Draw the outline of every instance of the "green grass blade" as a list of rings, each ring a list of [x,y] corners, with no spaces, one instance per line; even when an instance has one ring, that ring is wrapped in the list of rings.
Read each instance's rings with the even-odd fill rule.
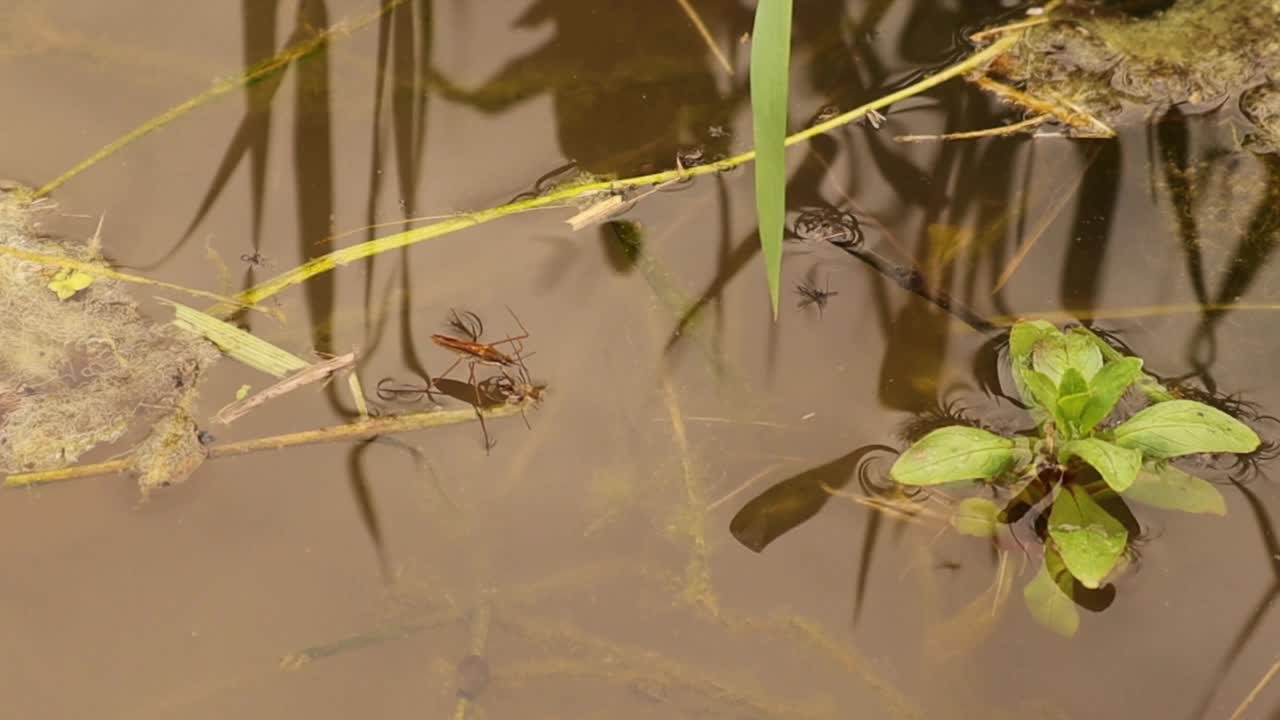
[[[760,236],[774,318],[778,316],[782,239],[785,216],[785,194],[786,176],[785,155],[791,35],[792,0],[760,0],[755,15],[750,64],[750,78],[754,144],[756,151],[755,183],[757,212]]]
[[[308,362],[250,333],[197,310],[175,302],[159,298],[157,299],[172,306],[176,313],[175,323],[178,327],[204,337],[219,347],[224,353],[240,362],[281,379],[308,366]]]

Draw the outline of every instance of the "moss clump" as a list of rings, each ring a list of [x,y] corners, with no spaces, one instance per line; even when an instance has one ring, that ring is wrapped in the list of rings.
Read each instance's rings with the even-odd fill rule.
[[[1273,81],[1253,88],[1244,93],[1240,102],[1240,107],[1243,114],[1253,125],[1256,130],[1244,139],[1247,147],[1258,153],[1280,153],[1280,81]]]
[[[102,277],[78,284],[73,292],[58,293],[56,280],[61,268],[15,256],[15,252],[71,259],[82,263],[106,266],[94,242],[79,245],[40,235],[35,218],[52,207],[48,202],[31,201],[28,190],[11,185],[0,187],[0,248],[12,253],[0,255],[0,379],[0,473],[52,470],[70,465],[90,448],[119,439],[138,422],[154,423],[191,404],[198,378],[219,356],[211,345],[170,325],[151,322],[140,313],[136,303],[119,282]]]
[[[1049,101],[1064,101],[1108,124],[1122,121],[1126,110],[1138,110],[1140,116],[1169,105],[1219,103],[1242,94],[1280,72],[1280,0],[1180,0],[1165,11],[1137,19],[1089,4],[1070,5],[1057,12],[1051,21],[1028,29],[1013,50],[990,67],[989,73],[1015,83],[1029,95]]]

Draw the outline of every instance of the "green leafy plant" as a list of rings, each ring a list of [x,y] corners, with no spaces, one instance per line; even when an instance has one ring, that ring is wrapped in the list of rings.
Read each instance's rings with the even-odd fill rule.
[[[969,426],[948,426],[929,433],[899,456],[889,474],[900,485],[925,486],[974,481],[1011,491],[1014,497],[1003,509],[982,496],[961,500],[951,523],[964,534],[994,536],[1002,525],[1047,514],[1047,522],[1035,524],[1045,560],[1038,574],[1024,589],[1024,598],[1035,619],[1060,635],[1074,635],[1079,623],[1074,601],[1078,585],[1096,591],[1120,566],[1131,537],[1125,525],[1125,500],[1189,512],[1225,515],[1224,499],[1213,485],[1170,464],[1171,459],[1198,453],[1248,453],[1257,449],[1261,440],[1248,426],[1212,406],[1174,397],[1142,369],[1142,359],[1123,356],[1083,326],[1064,332],[1046,321],[1016,323],[1009,337],[1009,364],[1016,389],[1036,424],[1035,434],[1010,438]],[[1150,404],[1121,422],[1107,422],[1131,387],[1142,393]]]

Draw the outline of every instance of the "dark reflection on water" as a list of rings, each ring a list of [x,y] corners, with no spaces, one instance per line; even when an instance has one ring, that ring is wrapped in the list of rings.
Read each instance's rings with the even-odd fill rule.
[[[557,139],[563,155],[589,172],[629,175],[672,165],[678,148],[691,144],[703,146],[710,155],[725,154],[730,139],[711,130],[726,127],[731,114],[745,98],[745,75],[740,68],[727,95],[720,88],[717,69],[709,64],[706,50],[676,2],[590,7],[574,0],[536,0],[513,22],[516,29],[551,33],[537,48],[506,61],[496,74],[475,85],[438,70],[436,91],[443,97],[487,113],[500,113],[546,94],[552,98]],[[717,38],[737,37],[750,29],[751,11],[736,2],[720,0],[699,7],[703,20]]]
[[[490,422],[499,445],[486,457],[478,426],[208,463],[192,482],[137,508],[125,478],[2,496],[0,520],[25,542],[0,552],[9,590],[0,602],[0,642],[25,656],[0,685],[23,715],[217,717],[267,711],[274,717],[447,716],[461,706],[488,716],[733,717],[1099,717],[1226,715],[1272,660],[1280,566],[1272,514],[1280,501],[1264,451],[1248,471],[1214,469],[1228,491],[1227,521],[1140,510],[1127,523],[1146,534],[1142,571],[1078,600],[1090,610],[1074,643],[1046,637],[1014,599],[973,621],[955,663],[930,654],[931,638],[989,585],[996,563],[990,548],[849,501],[874,497],[903,425],[956,417],[1015,431],[1024,420],[1000,376],[1001,337],[973,331],[929,298],[947,297],[985,322],[1039,312],[1111,328],[1153,371],[1245,414],[1273,441],[1276,279],[1271,265],[1280,225],[1280,168],[1235,144],[1230,108],[1205,116],[1168,108],[1113,142],[1015,138],[905,145],[895,135],[987,129],[1017,117],[956,81],[886,110],[883,126],[860,122],[793,149],[787,196],[793,218],[819,207],[856,222],[853,244],[884,262],[857,262],[828,239],[788,242],[783,287],[809,282],[836,292],[820,313],[785,302],[779,324],[767,322],[749,168],[648,197],[622,218],[574,234],[561,224],[571,209],[505,220],[340,268],[279,299],[286,326],[246,316],[255,331],[299,355],[357,348],[366,393],[384,376],[415,382],[452,361],[429,344],[450,306],[497,318],[508,304],[530,324],[528,365],[550,387],[528,431],[515,418]],[[335,248],[409,228],[411,218],[499,204],[571,159],[585,172],[631,174],[742,151],[750,145],[747,68],[752,2],[691,0],[733,70],[721,68],[677,2],[621,3],[552,0],[458,3],[407,0],[368,26],[142,141],[59,192],[65,213],[106,214],[106,251],[163,279],[220,291],[208,251],[230,261],[232,292]],[[19,37],[0,51],[0,85],[17,93],[0,146],[15,176],[46,179],[159,110],[367,8],[365,3],[311,0],[181,8],[18,1],[9,25]],[[967,53],[958,29],[1019,15],[1011,2],[820,1],[795,4],[792,130],[829,107],[846,111]],[[322,426],[357,415],[343,382],[263,410],[217,435],[237,439]],[[260,377],[226,362],[204,395],[209,414]],[[474,402],[474,387],[446,379],[437,400],[455,410]],[[93,232],[65,216],[68,235]],[[386,400],[382,413],[417,408]],[[234,265],[242,254],[274,263]]]

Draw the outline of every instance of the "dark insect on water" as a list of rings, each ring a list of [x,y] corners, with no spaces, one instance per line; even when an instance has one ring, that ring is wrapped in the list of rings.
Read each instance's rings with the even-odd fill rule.
[[[256,249],[252,254],[246,253],[240,255],[240,260],[253,266],[262,267],[266,267],[273,264],[271,260],[263,255]]]
[[[797,303],[797,308],[804,309],[812,305],[816,305],[821,315],[831,298],[839,294],[839,292],[830,290],[828,286],[820,288],[809,280],[795,287],[795,293],[801,298]]]

